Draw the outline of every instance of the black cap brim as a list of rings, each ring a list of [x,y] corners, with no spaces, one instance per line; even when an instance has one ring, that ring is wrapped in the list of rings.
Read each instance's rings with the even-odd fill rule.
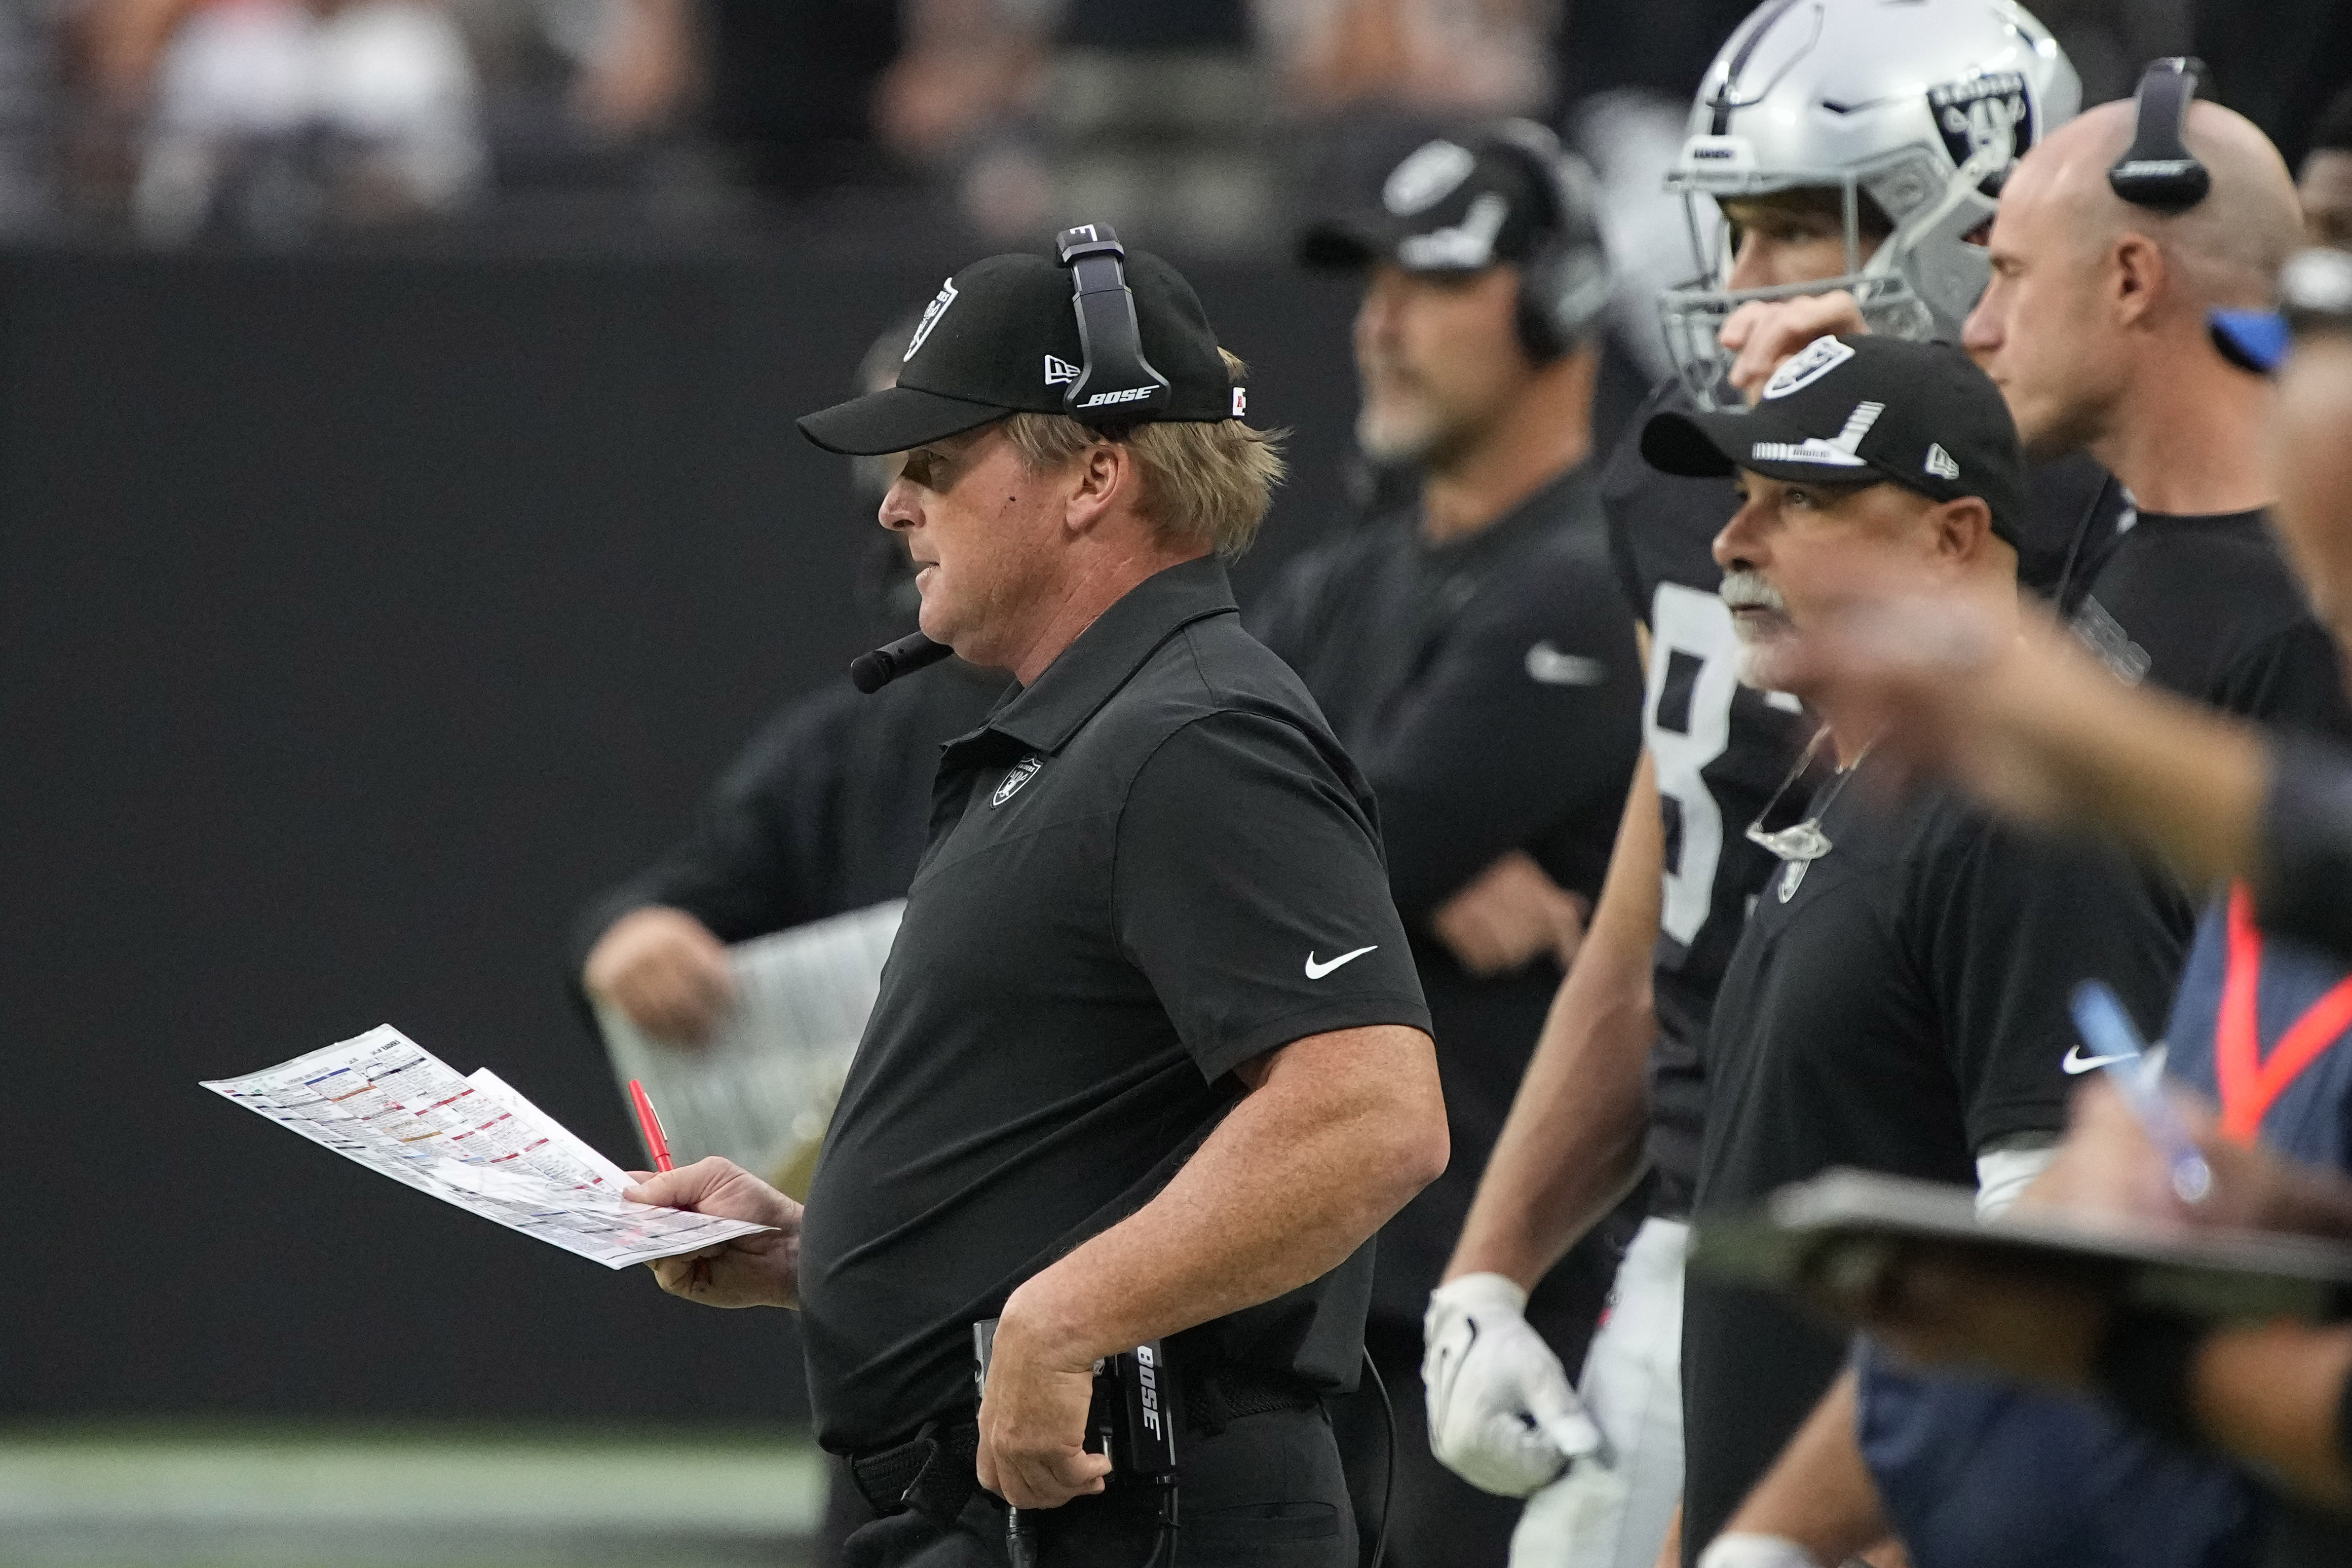
[[[1392,255],[1400,232],[1396,226],[1360,217],[1331,217],[1314,223],[1300,234],[1296,252],[1300,265],[1309,269],[1333,271],[1358,271]]]
[[[1743,469],[1786,481],[1831,486],[1866,486],[1885,482],[1920,488],[1866,462],[1838,464],[1756,458],[1749,455],[1758,437],[1795,443],[1802,437],[1791,432],[1776,432],[1757,413],[1732,411],[1690,413],[1665,411],[1654,415],[1642,431],[1641,452],[1646,462],[1662,472],[1689,477],[1724,477]]]
[[[904,451],[975,429],[1008,414],[1009,409],[901,386],[884,389],[802,417],[795,422],[805,437],[819,447],[843,455],[870,456]]]
[[[1727,430],[1719,440],[1712,428],[1716,423],[1727,420],[1744,421],[1751,416],[1740,413],[1686,413],[1675,410],[1655,413],[1643,427],[1640,441],[1641,455],[1650,465],[1668,474],[1688,477],[1719,477],[1730,476],[1736,465],[1729,455],[1737,447],[1736,432]]]

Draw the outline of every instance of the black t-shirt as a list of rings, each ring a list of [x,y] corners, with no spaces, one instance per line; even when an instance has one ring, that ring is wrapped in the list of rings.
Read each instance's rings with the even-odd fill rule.
[[[1297,560],[1251,613],[1252,629],[1297,669],[1378,796],[1394,899],[1406,922],[1433,1019],[1454,1146],[1450,1168],[1382,1232],[1375,1314],[1416,1325],[1462,1228],[1475,1185],[1520,1081],[1562,973],[1548,956],[1504,977],[1474,977],[1429,931],[1436,909],[1508,850],[1525,850],[1560,886],[1596,899],[1638,749],[1639,659],[1631,620],[1611,583],[1592,478],[1581,469],[1552,480],[1502,518],[1474,535],[1433,546],[1422,538],[1418,507],[1374,519]]]
[[[924,858],[814,1181],[801,1258],[804,1337],[819,1440],[836,1452],[873,1448],[972,1399],[970,1332],[1029,1276],[1150,1199],[1240,1094],[1234,1067],[1299,1038],[1350,1027],[1430,1022],[1386,883],[1371,794],[1293,674],[1242,630],[1222,566],[1205,559],[1163,570],[1115,604],[1037,678],[942,753]],[[1353,1383],[1370,1278],[1370,1248],[1294,1293],[1188,1332],[1185,1354],[1285,1371],[1332,1388]]]
[[[1701,1213],[1751,1207],[1780,1186],[1841,1165],[1973,1186],[1975,1155],[2000,1139],[2062,1130],[2072,1080],[2061,1066],[2074,1039],[2066,1005],[2074,986],[2091,977],[2111,984],[2146,1031],[2161,1029],[2192,918],[2179,892],[2108,847],[2001,826],[1943,794],[1921,794],[1897,804],[1874,793],[1867,759],[1852,775],[1822,782],[1812,797],[1831,852],[1769,877],[1718,993],[1703,1062],[1710,1096],[1695,1203]],[[1769,1295],[1693,1278],[1686,1284],[1684,1348],[1686,1560],[1712,1539],[1836,1375],[1848,1342]]]
[[[2131,685],[2143,680],[2275,727],[2352,740],[2352,700],[2346,694],[2340,653],[2331,634],[2316,618],[2278,547],[2263,510],[2192,517],[2144,513],[2127,517],[2117,544],[2071,619],[2075,632]]]
[[[1659,1176],[1653,1205],[1667,1216],[1687,1212],[1706,1100],[1698,1058],[1715,997],[1745,920],[1747,907],[1779,863],[1743,834],[1786,777],[1812,727],[1787,695],[1756,693],[1737,682],[1738,645],[1710,547],[1738,505],[1729,482],[1668,476],[1639,455],[1640,429],[1658,412],[1693,407],[1678,380],[1656,388],[1606,465],[1601,484],[1610,546],[1621,591],[1650,632],[1651,652],[1643,713],[1644,738],[1655,759],[1665,836],[1665,873],[1654,983],[1658,1034],[1651,1057],[1648,1155]],[[2078,459],[2046,465],[2034,473],[2019,570],[2024,585],[2069,603],[2113,547],[2122,495],[2095,465]]]
[[[680,907],[730,944],[901,896],[912,880],[924,842],[938,747],[979,723],[1005,689],[1003,677],[952,661],[917,679],[901,680],[868,696],[843,683],[792,702],[771,717],[718,781],[687,836],[649,867],[594,900],[573,924],[571,972],[576,978],[590,949],[619,915],[647,904]]]

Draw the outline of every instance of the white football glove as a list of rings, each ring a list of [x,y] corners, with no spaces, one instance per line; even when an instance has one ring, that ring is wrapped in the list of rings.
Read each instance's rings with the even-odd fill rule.
[[[1482,1272],[1450,1281],[1433,1291],[1424,1321],[1424,1382],[1432,1452],[1445,1466],[1478,1488],[1497,1495],[1524,1497],[1555,1479],[1573,1458],[1607,1454],[1605,1438],[1570,1385],[1559,1359],[1522,1316],[1528,1293],[1506,1276]]]
[[[1807,1550],[1796,1542],[1781,1537],[1762,1534],[1740,1533],[1719,1535],[1699,1556],[1697,1568],[1821,1568],[1821,1564]]]

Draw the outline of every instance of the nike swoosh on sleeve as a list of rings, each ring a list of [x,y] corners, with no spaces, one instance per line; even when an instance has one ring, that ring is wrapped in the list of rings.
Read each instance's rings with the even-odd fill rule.
[[[1608,675],[1607,668],[1601,661],[1583,655],[1561,653],[1546,639],[1529,647],[1524,661],[1527,674],[1539,684],[1566,686],[1590,686],[1602,684]]]
[[[1318,963],[1311,949],[1305,961],[1304,973],[1309,980],[1319,980],[1343,966],[1378,948],[1378,945],[1370,945],[1341,955],[1328,961]]]
[[[2114,1062],[2137,1060],[2137,1052],[2084,1058],[2080,1055],[2080,1045],[2070,1047],[2062,1063],[2062,1070],[2069,1075],[2078,1075]]]

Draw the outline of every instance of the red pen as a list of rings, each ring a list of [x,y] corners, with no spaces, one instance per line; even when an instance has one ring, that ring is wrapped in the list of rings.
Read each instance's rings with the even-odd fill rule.
[[[630,1080],[628,1088],[643,1134],[657,1171],[669,1172],[674,1168],[672,1158],[659,1119],[640,1081]]]

